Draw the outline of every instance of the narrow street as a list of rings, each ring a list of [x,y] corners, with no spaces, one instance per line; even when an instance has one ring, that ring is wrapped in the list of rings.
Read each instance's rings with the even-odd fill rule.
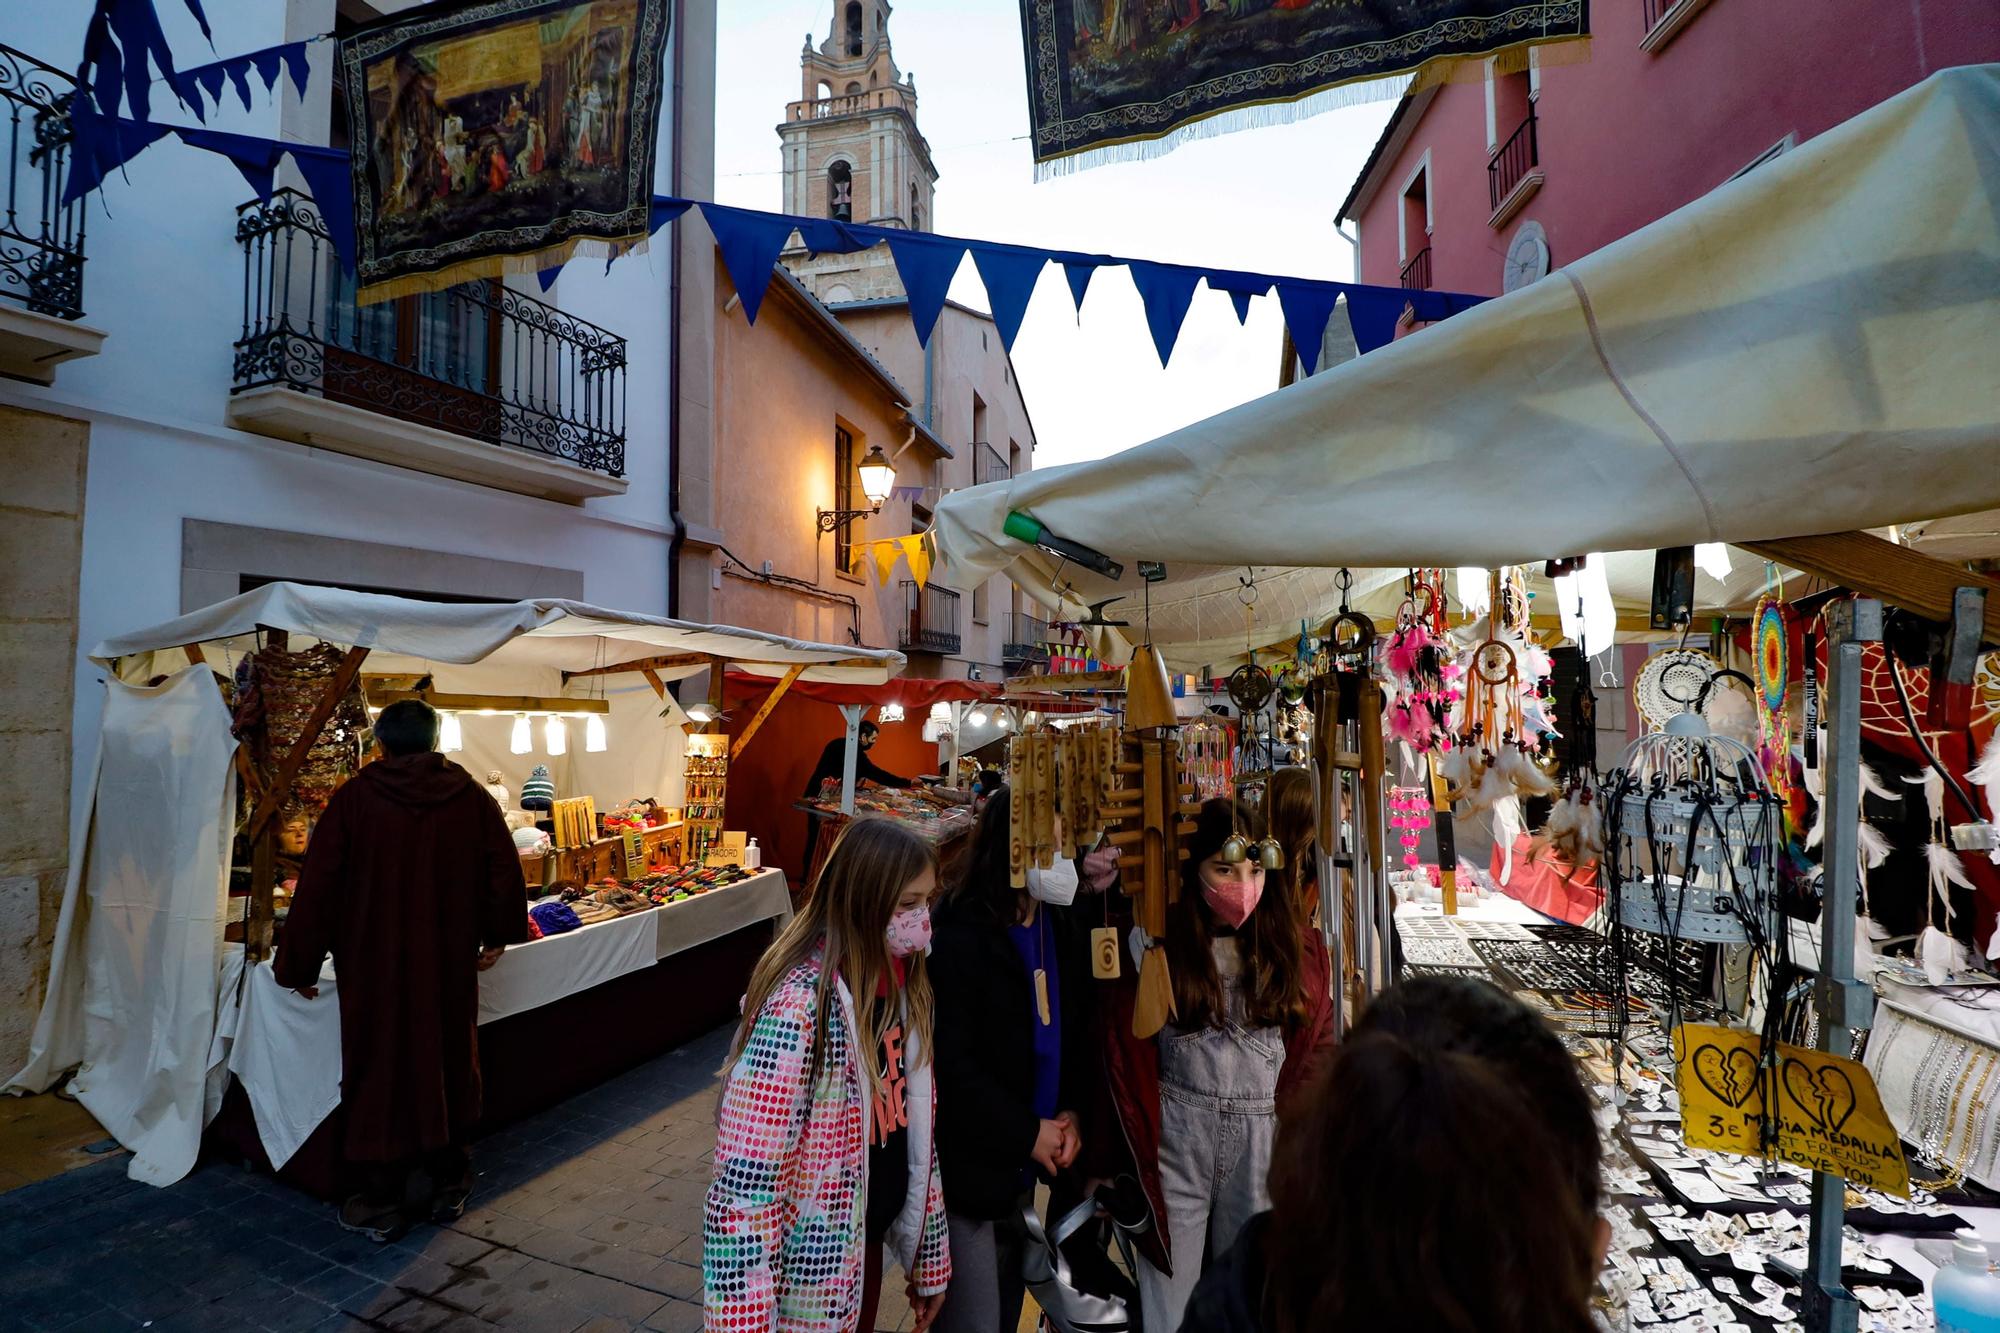
[[[481,1142],[478,1149],[479,1188],[465,1217],[449,1228],[423,1227],[394,1245],[378,1246],[340,1229],[329,1206],[267,1177],[212,1161],[172,1188],[159,1190],[127,1180],[123,1155],[0,1195],[0,1330],[99,1330],[149,1328],[159,1333],[391,1329],[406,1333],[491,1327],[559,1333],[639,1328],[678,1333],[701,1328],[701,1217],[713,1142],[714,1072],[725,1054],[730,1031],[725,1027]],[[893,1277],[885,1291],[882,1330],[907,1326],[907,1312]]]

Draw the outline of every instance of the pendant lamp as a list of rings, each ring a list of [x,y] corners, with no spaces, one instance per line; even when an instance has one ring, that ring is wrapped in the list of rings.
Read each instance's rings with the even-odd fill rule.
[[[462,726],[457,713],[445,712],[440,716],[439,749],[441,753],[457,753],[463,750]]]
[[[559,756],[566,753],[567,743],[566,723],[562,717],[552,715],[546,721],[544,735],[546,753],[551,756]]]
[[[510,742],[510,752],[517,755],[530,753],[532,749],[532,736],[529,719],[526,714],[517,714],[512,727]]]
[[[587,753],[601,753],[607,749],[607,734],[605,721],[602,715],[590,714],[586,722],[585,749]]]

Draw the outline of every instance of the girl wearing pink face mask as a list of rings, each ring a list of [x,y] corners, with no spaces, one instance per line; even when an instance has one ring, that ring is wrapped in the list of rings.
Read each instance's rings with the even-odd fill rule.
[[[1123,1145],[1130,1151],[1126,1163],[1095,1158],[1084,1167],[1093,1176],[1135,1173],[1153,1214],[1153,1229],[1136,1239],[1143,1258],[1137,1276],[1146,1328],[1177,1329],[1201,1271],[1202,1256],[1226,1252],[1249,1217],[1270,1206],[1266,1181],[1279,1108],[1305,1080],[1332,1042],[1329,966],[1323,940],[1303,925],[1273,874],[1270,894],[1254,845],[1265,833],[1258,813],[1217,798],[1203,804],[1196,831],[1182,842],[1189,851],[1178,901],[1170,907],[1166,943],[1176,1011],[1168,1026],[1150,1041],[1130,1036],[1137,948],[1127,953],[1123,981],[1099,1008],[1113,1126],[1084,1125],[1084,1144]],[[1251,844],[1249,858],[1231,863],[1222,854],[1233,832]]]

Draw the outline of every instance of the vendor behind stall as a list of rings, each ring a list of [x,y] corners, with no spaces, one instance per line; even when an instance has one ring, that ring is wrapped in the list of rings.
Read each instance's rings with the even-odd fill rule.
[[[865,721],[860,724],[855,773],[856,784],[866,780],[885,787],[906,788],[916,785],[915,781],[891,773],[872,762],[866,755],[879,739],[879,727],[873,721]],[[818,799],[824,781],[843,777],[845,764],[845,737],[837,737],[827,743],[805,789],[804,795],[807,800]]]

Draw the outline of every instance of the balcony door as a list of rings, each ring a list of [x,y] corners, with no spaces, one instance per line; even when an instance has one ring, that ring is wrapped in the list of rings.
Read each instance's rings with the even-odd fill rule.
[[[499,369],[501,362],[500,284],[486,280],[363,306],[356,304],[356,281],[335,262],[329,266],[326,326],[333,334],[326,349],[323,390],[325,397],[498,443],[504,426]]]

